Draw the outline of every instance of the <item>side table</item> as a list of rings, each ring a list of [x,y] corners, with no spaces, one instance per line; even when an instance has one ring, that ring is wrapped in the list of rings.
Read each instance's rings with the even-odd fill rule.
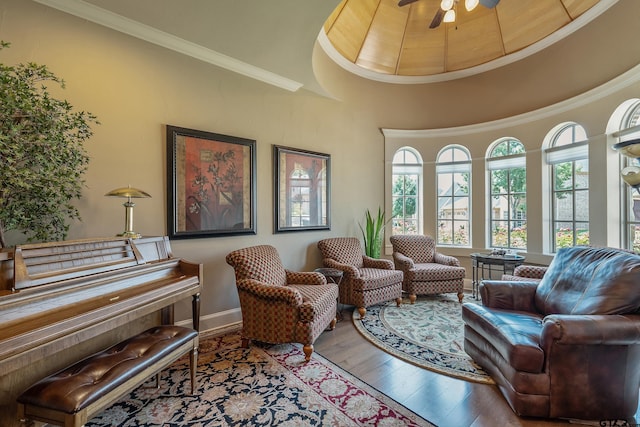
[[[499,270],[504,274],[512,274],[515,268],[523,263],[525,258],[524,256],[512,254],[499,255],[488,253],[472,253],[470,255],[472,262],[472,295],[474,299],[478,299],[479,295],[479,285],[481,280],[485,280],[485,271],[489,271],[489,278],[491,278],[491,272],[497,270],[491,266],[499,266]]]
[[[338,269],[332,268],[328,268],[322,267],[324,268],[317,268],[313,271],[323,274],[326,278],[327,282],[336,284],[339,288],[343,277],[343,271]],[[337,321],[343,320],[342,311],[339,307],[340,305],[338,297],[338,309],[336,313],[336,317]]]

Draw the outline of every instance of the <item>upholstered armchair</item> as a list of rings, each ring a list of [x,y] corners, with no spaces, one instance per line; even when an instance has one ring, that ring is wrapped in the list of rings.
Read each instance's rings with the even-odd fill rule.
[[[343,278],[340,284],[340,303],[356,306],[361,319],[365,317],[367,307],[395,299],[397,306],[400,306],[402,299],[402,285],[403,273],[394,269],[393,261],[385,259],[375,259],[364,255],[358,238],[340,237],[326,239],[319,241],[318,245],[323,257],[324,267],[335,268],[343,271]]]
[[[262,245],[235,250],[227,255],[226,262],[234,268],[243,321],[242,332],[242,346],[246,348],[251,340],[274,344],[294,342],[302,344],[306,362],[309,361],[313,352],[313,343],[326,328],[334,329],[336,322],[338,288],[336,284],[328,284],[322,274],[314,272],[293,272],[285,269],[275,248],[268,245]]]
[[[547,266],[529,265],[520,265],[515,268],[512,274],[503,274],[502,280],[521,281],[529,281],[540,282],[542,279],[548,268]]]
[[[466,272],[457,258],[437,252],[434,240],[430,236],[420,235],[392,235],[390,239],[393,249],[393,258],[396,269],[404,272],[403,287],[404,291],[408,293],[412,304],[416,301],[418,295],[446,293],[456,293],[460,303],[463,299],[464,280]]]

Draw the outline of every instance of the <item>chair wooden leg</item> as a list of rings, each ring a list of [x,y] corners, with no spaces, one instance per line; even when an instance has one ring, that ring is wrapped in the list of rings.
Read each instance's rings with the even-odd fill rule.
[[[196,377],[197,369],[198,354],[199,348],[195,346],[192,350],[190,354],[190,369],[191,391],[191,395],[194,395],[197,387]]]
[[[399,298],[396,298],[395,302],[396,301],[397,308],[398,307],[400,307],[402,302],[402,298],[401,297],[397,297]]]
[[[248,348],[250,340],[246,338],[242,338],[241,343],[241,347],[244,348]]]
[[[417,295],[415,294],[410,294],[410,303],[413,304],[414,304],[417,299]]]
[[[365,317],[366,313],[366,308],[364,307],[358,307],[358,311],[360,316],[360,319],[363,319]]]
[[[303,346],[303,351],[305,355],[305,362],[309,362],[312,354],[314,350],[314,348],[312,344],[307,344]]]
[[[337,318],[334,317],[331,322],[328,329],[330,330],[334,330],[337,322]]]
[[[462,303],[464,295],[462,292],[459,292],[457,295],[460,303]]]

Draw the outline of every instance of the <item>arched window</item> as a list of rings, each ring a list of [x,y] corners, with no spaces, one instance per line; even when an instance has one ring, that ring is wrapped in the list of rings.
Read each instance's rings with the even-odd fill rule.
[[[471,158],[467,149],[458,145],[444,147],[437,156],[436,165],[437,203],[437,244],[442,245],[469,246],[471,229],[470,222],[471,214],[470,210],[471,204],[470,194],[471,176]]]
[[[527,241],[526,202],[526,153],[523,144],[515,138],[502,138],[491,145],[486,161],[489,174],[490,210],[490,242],[489,247],[496,248],[526,249]]]
[[[551,251],[555,252],[561,248],[589,244],[589,168],[587,135],[583,127],[575,123],[564,123],[557,126],[552,130],[547,138],[549,146],[545,151],[546,160],[551,169],[551,221],[553,238]]]
[[[392,166],[392,234],[420,234],[422,229],[421,220],[421,210],[422,162],[420,155],[417,151],[409,147],[402,147],[394,154]]]
[[[622,218],[624,223],[623,238],[625,247],[636,252],[640,252],[640,189],[636,189],[627,185],[621,179],[621,185],[623,189],[622,206]],[[618,136],[618,142],[621,143],[632,140],[640,139],[640,99],[632,99],[621,104],[616,110],[610,119],[610,123],[617,132]],[[640,159],[620,155],[621,168],[632,166],[640,167]]]

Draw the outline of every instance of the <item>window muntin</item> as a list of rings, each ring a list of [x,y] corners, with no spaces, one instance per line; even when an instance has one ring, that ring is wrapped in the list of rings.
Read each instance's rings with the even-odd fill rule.
[[[471,170],[471,158],[469,153],[463,146],[447,146],[438,154],[436,167],[437,195],[437,245],[469,246],[471,229],[470,214],[471,200],[470,196]]]
[[[396,152],[393,158],[392,171],[392,234],[421,234],[420,214],[421,204],[420,202],[422,170],[422,164],[420,156],[416,151],[409,147],[403,147]]]
[[[552,242],[552,251],[556,253],[559,248],[589,244],[589,169],[587,136],[583,127],[573,122],[557,127],[551,138],[550,148],[545,151],[547,163],[551,165],[551,199],[552,219],[551,224],[553,237]]]
[[[489,171],[490,211],[489,217],[490,227],[490,239],[489,246],[493,248],[526,249],[527,243],[526,188],[526,152],[522,143],[516,139],[510,138],[504,138],[494,144],[487,159],[487,167]]]

